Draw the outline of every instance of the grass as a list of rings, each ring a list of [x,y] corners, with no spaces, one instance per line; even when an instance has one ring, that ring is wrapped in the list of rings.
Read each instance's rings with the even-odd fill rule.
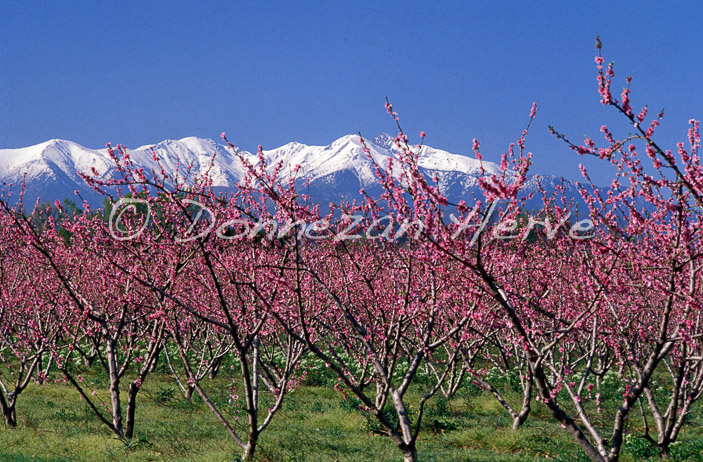
[[[98,420],[70,386],[62,383],[33,384],[21,396],[18,403],[19,426],[15,429],[0,428],[0,462],[137,461],[194,461],[233,462],[239,460],[240,451],[198,398],[185,400],[170,376],[156,373],[147,380],[138,398],[135,439],[126,443],[115,438]],[[533,411],[525,425],[517,431],[511,431],[511,421],[500,405],[488,394],[468,391],[450,400],[435,397],[426,413],[418,447],[421,462],[491,461],[575,461],[586,460],[567,433],[551,420],[538,402],[533,405]],[[261,437],[257,460],[268,462],[305,462],[400,461],[401,457],[389,438],[380,434],[374,420],[356,409],[354,405],[327,386],[307,384],[289,395],[284,407]],[[697,446],[703,440],[702,417],[696,412],[681,439],[678,450],[683,460],[697,460],[703,447]],[[642,439],[630,439],[621,461],[654,460]],[[208,385],[211,390],[226,395],[227,378],[219,378]],[[520,397],[516,394],[510,398],[518,403]],[[97,386],[102,378],[92,377]]]

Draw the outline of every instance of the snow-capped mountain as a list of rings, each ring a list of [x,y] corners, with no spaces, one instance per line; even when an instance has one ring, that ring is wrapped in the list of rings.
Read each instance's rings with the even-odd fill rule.
[[[106,149],[89,149],[70,141],[52,140],[25,148],[0,150],[0,179],[6,194],[11,190],[15,199],[24,178],[26,186],[24,204],[31,205],[39,198],[43,201],[61,200],[67,198],[76,200],[74,191],[78,191],[81,197],[93,205],[100,204],[103,199],[79,176],[78,171],[89,174],[94,168],[104,179],[115,178],[117,171]],[[347,135],[326,146],[310,146],[295,142],[262,153],[269,168],[282,163],[280,175],[284,180],[295,174],[301,189],[306,179],[310,182],[306,190],[314,200],[323,204],[359,197],[360,188],[371,194],[380,193],[380,184],[374,172],[374,164],[367,158],[358,135]],[[209,139],[189,137],[178,140],[166,140],[152,146],[161,164],[170,175],[188,176],[188,167],[192,167],[191,173],[209,176],[218,191],[233,190],[245,177],[245,169],[238,157],[224,145]],[[483,171],[490,174],[500,170],[496,164],[426,146],[419,151],[418,162],[421,172],[429,178],[437,177],[439,189],[454,203],[465,199],[470,205],[476,197],[481,197],[477,181]],[[366,142],[374,161],[385,168],[389,160],[398,157],[391,135],[382,134]],[[160,171],[149,145],[127,150],[133,162],[147,171]],[[537,190],[539,182],[549,191],[562,182],[557,177],[533,177],[528,180],[526,192]],[[569,196],[578,197],[576,182],[563,180]],[[241,155],[252,163],[258,162],[257,155],[240,150]]]

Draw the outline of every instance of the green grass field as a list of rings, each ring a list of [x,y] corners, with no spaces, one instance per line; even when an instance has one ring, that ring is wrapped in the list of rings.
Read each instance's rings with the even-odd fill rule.
[[[130,461],[195,461],[230,462],[239,460],[240,451],[197,396],[190,401],[184,399],[172,378],[164,374],[155,374],[145,383],[138,400],[135,439],[126,443],[115,438],[97,419],[69,385],[58,383],[29,386],[18,402],[18,428],[0,428],[0,462]],[[449,400],[434,397],[425,417],[418,447],[421,461],[572,461],[587,460],[565,432],[550,420],[543,408],[536,402],[527,423],[517,431],[510,430],[511,419],[489,393],[473,393],[468,390]],[[330,387],[307,384],[289,395],[284,407],[261,437],[256,460],[281,462],[364,461],[398,461],[402,459],[389,438],[380,434],[377,424]],[[696,407],[696,412],[672,455],[671,460],[702,460],[703,421]],[[629,438],[622,461],[657,460],[651,448],[641,439]],[[207,385],[216,395],[221,387],[224,402],[226,378],[219,378]],[[102,378],[94,377],[95,384],[99,385]],[[517,402],[517,394],[511,397]]]

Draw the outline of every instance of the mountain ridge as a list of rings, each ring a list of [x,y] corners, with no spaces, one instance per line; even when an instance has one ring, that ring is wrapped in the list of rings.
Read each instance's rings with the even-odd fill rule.
[[[89,149],[69,140],[53,139],[29,147],[10,149],[0,149],[0,177],[5,195],[10,188],[16,193],[22,180],[26,178],[25,205],[33,204],[39,198],[43,201],[73,199],[75,190],[91,205],[101,204],[103,198],[86,184],[77,172],[90,173],[94,167],[103,179],[115,178],[116,170],[107,148]],[[345,135],[325,146],[307,145],[293,141],[277,148],[262,151],[269,169],[282,162],[280,177],[284,180],[295,174],[299,184],[309,181],[309,194],[313,200],[322,204],[360,197],[359,191],[363,189],[370,194],[380,193],[380,183],[374,172],[373,162],[369,160],[358,135]],[[218,191],[234,190],[245,177],[246,169],[238,157],[225,145],[212,140],[190,136],[176,140],[164,140],[158,143],[127,150],[134,164],[147,170],[161,171],[150,149],[156,153],[164,169],[173,175],[186,175],[188,166],[192,164],[194,172],[202,175],[207,173]],[[425,145],[418,152],[418,165],[420,172],[430,180],[437,176],[439,190],[453,202],[465,200],[469,203],[477,197],[481,197],[478,181],[483,172],[490,174],[499,172],[499,165]],[[389,158],[397,159],[398,149],[393,144],[393,136],[384,133],[365,141],[372,159],[385,169]],[[524,193],[535,192],[540,181],[548,186],[548,192],[563,181],[568,197],[581,201],[577,182],[553,176],[530,175]],[[239,150],[241,156],[254,164],[258,162],[257,154]]]

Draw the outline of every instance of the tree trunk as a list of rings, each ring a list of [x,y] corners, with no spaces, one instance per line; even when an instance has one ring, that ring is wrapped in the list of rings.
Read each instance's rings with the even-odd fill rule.
[[[4,400],[0,400],[0,405],[3,415],[6,426],[10,428],[15,428],[17,424],[16,411],[15,404],[14,400],[10,401],[8,405]]]
[[[547,379],[544,373],[542,366],[534,367],[534,362],[532,366],[534,383],[538,391],[538,395],[543,399],[549,412],[558,422],[562,423],[566,429],[574,438],[583,451],[590,460],[594,462],[608,462],[608,459],[602,455],[594,445],[590,443],[581,429],[576,425],[575,421],[562,410],[551,397],[551,391],[547,384]]]
[[[530,405],[532,397],[532,378],[530,377],[527,382],[524,386],[523,391],[523,399],[522,408],[519,414],[513,416],[513,424],[512,429],[516,430],[526,421],[531,409]]]
[[[134,382],[129,385],[128,394],[127,413],[125,425],[125,438],[132,439],[133,435],[136,405],[136,399],[139,388]]]
[[[160,356],[161,348],[157,348],[156,352],[154,354],[154,358],[149,368],[149,372],[156,372]]]
[[[113,342],[107,342],[106,353],[110,383],[110,390],[114,431],[121,438],[125,437],[122,420],[121,404],[120,399],[119,382],[120,380],[118,370],[117,360]]]
[[[244,449],[243,458],[243,462],[250,462],[254,460],[254,455],[256,448],[258,440],[258,434],[250,434],[248,439],[247,444]]]
[[[403,453],[404,462],[417,462],[417,452],[415,444],[415,438],[407,411],[401,395],[397,390],[392,390],[390,393],[392,401],[399,419],[399,426],[402,434],[402,438],[404,443],[400,448]]]
[[[89,354],[84,356],[83,358],[84,364],[86,367],[90,367],[93,365],[94,361],[98,354],[98,348],[94,345],[93,345]]]
[[[522,409],[521,413],[514,417],[513,420],[512,430],[516,431],[518,429],[522,426],[527,419],[530,409],[529,407]]]
[[[215,379],[220,369],[220,368],[222,361],[222,356],[218,357],[213,361],[212,366],[209,373],[209,378],[211,379]]]
[[[667,438],[665,441],[657,445],[661,456],[665,457],[663,458],[668,458],[670,455],[670,448],[671,442],[672,441]]]
[[[406,462],[417,462],[417,452],[416,447],[413,445],[407,449],[403,451],[403,461]]]

